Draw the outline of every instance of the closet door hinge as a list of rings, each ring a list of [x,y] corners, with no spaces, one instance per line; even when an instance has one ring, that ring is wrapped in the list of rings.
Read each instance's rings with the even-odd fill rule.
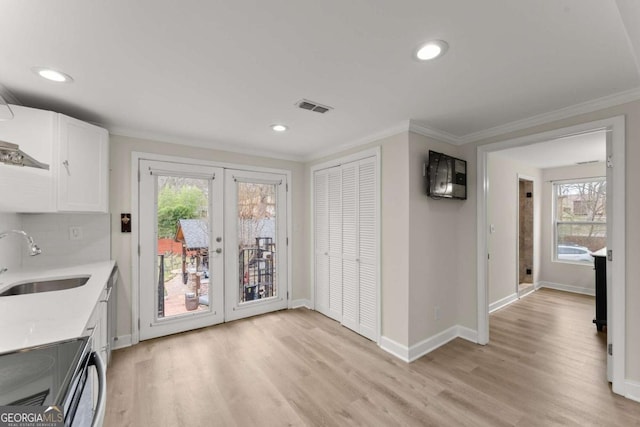
[[[288,183],[286,183],[285,186],[286,192],[288,192]]]
[[[612,356],[613,354],[612,344],[608,344],[608,354]]]
[[[608,157],[607,155],[606,166],[608,168],[613,168],[614,166],[613,161],[613,157],[614,156],[610,155]]]
[[[289,243],[289,239],[287,236],[286,240],[286,244],[288,247]]]

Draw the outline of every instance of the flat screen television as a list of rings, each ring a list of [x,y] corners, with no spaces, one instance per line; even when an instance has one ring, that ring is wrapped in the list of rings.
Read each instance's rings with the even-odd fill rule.
[[[430,150],[425,173],[426,180],[427,194],[430,198],[439,199],[441,198],[467,200],[467,180],[466,180],[467,162],[463,160]]]

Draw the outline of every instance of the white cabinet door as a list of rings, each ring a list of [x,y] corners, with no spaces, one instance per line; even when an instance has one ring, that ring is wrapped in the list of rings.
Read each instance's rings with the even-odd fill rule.
[[[15,117],[11,120],[0,121],[0,140],[18,145],[21,150],[38,161],[49,165],[49,170],[0,164],[0,212],[50,212],[56,210],[55,201],[54,169],[52,164],[55,145],[55,137],[57,129],[57,115],[53,112],[11,105]]]
[[[105,129],[59,114],[59,150],[57,162],[58,178],[58,201],[57,206],[59,211],[96,212],[108,212],[108,133]]]

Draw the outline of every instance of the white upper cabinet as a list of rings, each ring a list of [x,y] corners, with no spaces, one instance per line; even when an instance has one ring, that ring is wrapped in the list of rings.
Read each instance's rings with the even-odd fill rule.
[[[57,162],[58,191],[57,206],[59,211],[86,212],[108,212],[108,133],[105,129],[59,114],[59,146]]]
[[[56,211],[55,200],[55,185],[52,166],[55,141],[57,133],[57,114],[49,111],[40,110],[17,106],[11,106],[14,116],[13,120],[0,121],[0,140],[18,145],[22,151],[38,161],[49,165],[49,170],[17,166],[0,163],[0,211],[7,212],[51,212]]]
[[[49,169],[43,169],[0,164],[0,212],[108,212],[108,133],[105,129],[53,112],[12,105],[14,119],[0,122],[0,140],[19,145],[20,150],[40,162],[48,165]]]

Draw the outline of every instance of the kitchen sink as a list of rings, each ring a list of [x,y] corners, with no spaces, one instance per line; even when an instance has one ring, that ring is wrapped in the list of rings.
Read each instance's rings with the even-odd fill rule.
[[[15,284],[4,291],[0,293],[0,297],[5,296],[21,295],[45,292],[49,292],[70,289],[82,286],[86,284],[90,277],[89,275],[85,276],[66,278],[33,281]]]

